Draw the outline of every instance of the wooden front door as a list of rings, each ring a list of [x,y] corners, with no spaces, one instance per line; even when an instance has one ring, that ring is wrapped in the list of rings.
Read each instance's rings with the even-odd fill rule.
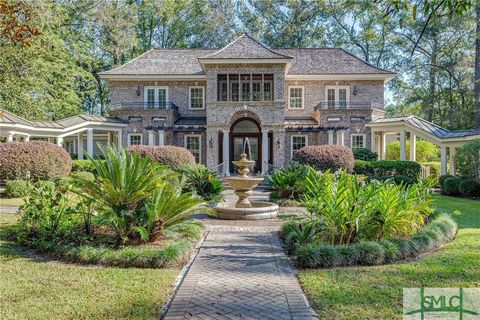
[[[245,152],[249,160],[255,161],[255,164],[251,173],[257,173],[261,171],[262,160],[261,153],[261,134],[231,134],[230,141],[230,159],[233,161],[239,160],[241,155],[244,151],[244,145],[245,147]],[[236,169],[232,163],[230,166],[230,172],[233,174],[237,174]],[[245,143],[248,138],[248,144]],[[249,143],[250,147],[247,147]]]

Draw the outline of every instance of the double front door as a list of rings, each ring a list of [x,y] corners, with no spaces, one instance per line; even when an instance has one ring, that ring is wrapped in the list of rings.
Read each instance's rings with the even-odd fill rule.
[[[253,168],[250,167],[251,173],[257,173],[261,171],[262,162],[261,153],[261,134],[231,134],[231,142],[230,159],[234,161],[239,160],[241,154],[245,151],[249,160],[255,161],[255,164]],[[230,166],[230,172],[237,174],[236,167],[232,163]]]

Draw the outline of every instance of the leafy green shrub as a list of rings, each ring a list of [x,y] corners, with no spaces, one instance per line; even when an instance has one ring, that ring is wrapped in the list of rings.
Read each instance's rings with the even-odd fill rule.
[[[72,172],[70,175],[71,178],[75,180],[81,178],[81,179],[94,181],[95,179],[95,177],[93,173],[85,171],[80,171],[76,172]]]
[[[452,175],[448,174],[447,175],[443,175],[439,177],[439,185],[442,191],[444,188],[444,183],[447,178],[452,177]]]
[[[192,165],[196,163],[195,159],[192,153],[185,148],[181,147],[173,146],[169,145],[165,146],[156,146],[134,145],[126,148],[127,153],[139,153],[143,157],[147,157],[156,162],[170,166],[171,168],[175,170],[181,166],[188,165]]]
[[[415,181],[410,177],[408,176],[399,175],[395,176],[368,176],[366,180],[368,182],[370,182],[374,180],[379,181],[392,181],[396,184],[400,184],[411,185],[415,183],[417,181]]]
[[[14,142],[0,143],[0,180],[29,180],[33,181],[44,180],[54,180],[68,175],[71,170],[72,165],[70,156],[66,150],[54,144],[42,141],[29,141],[27,142]]]
[[[425,166],[430,168],[430,178],[439,179],[439,178],[441,174],[441,163],[436,161],[432,162],[422,162],[421,165]]]
[[[413,181],[417,181],[420,176],[421,172],[421,166],[419,163],[411,161],[392,161],[388,160],[372,161],[368,161],[356,160],[355,163],[354,173],[357,174],[369,176],[406,176],[410,177]]]
[[[446,178],[443,183],[443,186],[442,193],[446,195],[458,195],[459,193],[459,185],[461,181],[458,177],[451,176],[451,177]]]
[[[474,179],[465,179],[460,182],[458,188],[459,192],[464,196],[469,197],[476,197],[480,196],[480,182]]]
[[[379,244],[383,246],[385,249],[385,261],[386,263],[390,263],[396,261],[398,258],[399,253],[399,249],[397,245],[393,243],[393,242],[386,239],[379,240]]]
[[[332,145],[318,145],[316,146],[306,146],[295,152],[293,156],[292,160],[306,165],[309,165],[320,171],[328,171],[346,170],[349,172],[353,172],[354,162],[354,157],[350,148],[342,146]]]
[[[375,161],[377,160],[378,156],[376,152],[374,152],[367,148],[353,148],[352,150],[355,160]]]
[[[354,245],[358,253],[358,263],[362,265],[377,265],[384,264],[386,260],[386,248],[381,245],[380,243],[372,241],[361,241]]]
[[[19,198],[24,196],[28,193],[31,188],[31,184],[27,181],[23,180],[10,180],[12,181],[7,181],[5,187],[5,191],[6,197],[11,198]]]
[[[304,180],[309,170],[309,166],[292,161],[288,165],[283,168],[277,169],[268,175],[266,176],[267,190],[271,191],[270,197],[273,199],[285,199],[298,200],[304,192]]]
[[[88,172],[93,173],[95,168],[91,160],[72,160],[72,172]]]
[[[462,147],[457,148],[455,158],[456,167],[460,175],[466,177],[480,179],[480,139],[478,139],[465,143]]]
[[[439,161],[440,157],[439,148],[434,144],[428,141],[422,140],[416,141],[416,161],[420,162],[424,162]],[[386,150],[386,160],[400,160],[400,141],[393,141],[387,145]],[[408,155],[410,151],[410,140],[406,140],[406,154]]]
[[[293,254],[297,259],[297,263],[300,267],[309,268],[313,268],[318,266],[318,256],[319,252],[318,249],[318,245],[310,243],[306,244],[303,244],[296,247]]]
[[[321,226],[315,221],[307,221],[309,222],[298,224],[288,225],[288,231],[285,236],[285,240],[287,247],[291,248],[295,248],[301,245],[305,245],[312,242],[316,241],[321,230]]]
[[[221,194],[224,189],[223,185],[217,175],[212,171],[207,168],[201,164],[195,164],[193,165],[189,165],[179,166],[178,171],[183,174],[185,181],[185,185],[184,190],[188,192],[194,192],[200,196],[206,201],[218,202],[221,198]]]

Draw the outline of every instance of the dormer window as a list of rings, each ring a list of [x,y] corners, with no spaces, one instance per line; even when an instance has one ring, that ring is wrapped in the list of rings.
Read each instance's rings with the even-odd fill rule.
[[[218,89],[217,97],[218,101],[273,101],[273,74],[230,74],[226,75],[217,75],[217,91]]]

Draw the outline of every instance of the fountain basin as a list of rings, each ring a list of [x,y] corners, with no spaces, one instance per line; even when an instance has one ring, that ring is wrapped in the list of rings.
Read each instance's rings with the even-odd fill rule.
[[[230,203],[226,202],[216,205],[217,217],[222,219],[237,220],[250,220],[271,219],[277,217],[278,213],[279,206],[276,204],[268,202],[264,202],[250,201],[251,207],[245,208],[239,207],[235,207],[235,203]]]

